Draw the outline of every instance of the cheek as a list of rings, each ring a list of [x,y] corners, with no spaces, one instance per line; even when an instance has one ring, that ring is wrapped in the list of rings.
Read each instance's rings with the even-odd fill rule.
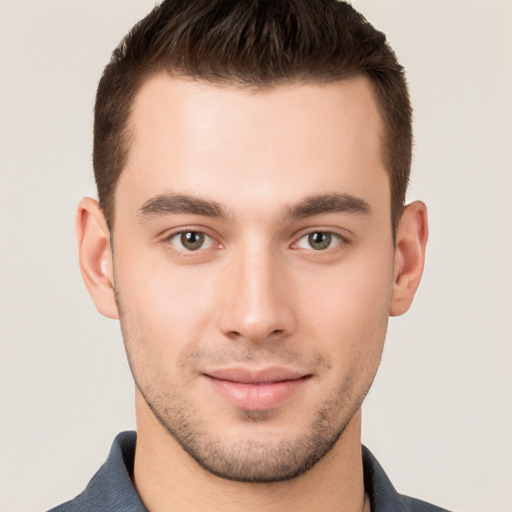
[[[333,269],[321,279],[310,272],[306,275],[299,289],[308,290],[302,297],[303,308],[301,315],[309,332],[306,337],[315,340],[323,350],[328,351],[335,366],[346,369],[357,364],[356,360],[366,359],[375,361],[375,369],[383,346],[389,315],[389,309],[392,293],[392,255],[377,261],[368,261],[358,260],[356,264],[345,264]]]
[[[156,372],[159,367],[168,375],[170,366],[179,361],[181,352],[192,350],[198,346],[205,331],[211,323],[212,313],[212,289],[206,276],[201,275],[200,271],[191,267],[174,268],[158,262],[140,264],[136,261],[144,261],[133,256],[129,260],[119,255],[119,264],[115,266],[116,291],[120,308],[120,320],[127,350],[134,364],[138,361]]]

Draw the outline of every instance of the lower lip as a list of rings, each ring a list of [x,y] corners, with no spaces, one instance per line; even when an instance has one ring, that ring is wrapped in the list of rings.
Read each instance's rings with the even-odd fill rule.
[[[307,376],[299,379],[289,380],[278,382],[262,384],[244,383],[229,381],[206,376],[214,390],[234,405],[241,408],[251,410],[264,410],[273,408],[279,405],[299,390],[304,384],[308,378]]]

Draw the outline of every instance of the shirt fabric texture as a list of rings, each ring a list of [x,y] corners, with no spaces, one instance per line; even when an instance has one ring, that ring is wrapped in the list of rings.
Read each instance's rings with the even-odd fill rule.
[[[122,432],[114,440],[108,459],[93,477],[84,491],[75,498],[47,512],[147,512],[131,480],[133,469],[136,441],[136,432]],[[370,499],[371,512],[447,512],[446,510],[419,500],[399,494],[394,488],[384,471],[375,458],[367,448],[362,445],[365,490]]]

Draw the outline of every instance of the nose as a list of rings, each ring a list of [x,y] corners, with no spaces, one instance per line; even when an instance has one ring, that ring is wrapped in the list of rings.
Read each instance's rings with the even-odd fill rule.
[[[296,330],[296,320],[293,302],[294,298],[294,291],[288,270],[284,262],[276,255],[264,248],[256,249],[247,248],[234,256],[225,270],[222,286],[224,299],[222,305],[220,327],[224,335],[234,340],[243,339],[253,343],[260,343],[289,337]]]

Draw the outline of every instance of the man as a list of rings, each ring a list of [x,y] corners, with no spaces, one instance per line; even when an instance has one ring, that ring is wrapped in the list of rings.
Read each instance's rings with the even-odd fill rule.
[[[413,511],[442,509],[398,494],[371,453],[360,445],[361,405],[371,385],[380,360],[389,316],[407,312],[421,278],[428,230],[425,204],[417,201],[404,207],[411,157],[411,111],[403,72],[384,37],[347,4],[331,0],[228,1],[224,0],[173,0],[162,3],[137,25],[116,50],[99,83],[95,113],[94,166],[100,202],[86,197],[78,206],[77,231],[82,277],[100,313],[119,320],[136,389],[137,433],[122,433],[114,442],[109,458],[80,496],[54,510],[64,511],[125,510],[182,510]]]

